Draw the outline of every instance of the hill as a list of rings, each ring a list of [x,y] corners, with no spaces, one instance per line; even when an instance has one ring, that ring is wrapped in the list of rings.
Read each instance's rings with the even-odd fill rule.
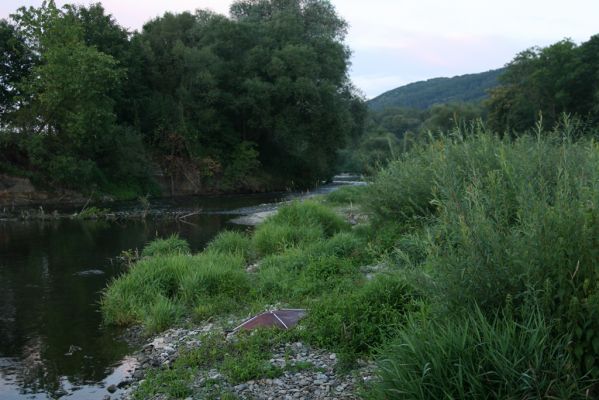
[[[389,107],[407,107],[412,108],[425,109],[435,104],[455,102],[468,102],[481,100],[487,96],[487,90],[498,85],[498,77],[504,70],[503,68],[480,73],[463,75],[450,78],[435,78],[424,81],[417,82],[402,86],[384,93],[369,101],[368,105],[371,110],[380,111]]]

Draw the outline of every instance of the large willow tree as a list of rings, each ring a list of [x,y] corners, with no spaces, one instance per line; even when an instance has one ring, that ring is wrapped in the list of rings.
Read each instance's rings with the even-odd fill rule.
[[[360,131],[365,107],[348,80],[349,50],[344,43],[347,26],[327,0],[255,0],[233,3],[229,17],[203,11],[167,14],[146,23],[141,31],[130,34],[105,13],[101,5],[56,7],[51,0],[40,7],[20,8],[9,21],[0,22],[0,49],[6,61],[0,67],[0,108],[3,112],[0,141],[0,172],[25,173],[41,182],[81,189],[139,192],[147,190],[149,171],[160,168],[173,183],[191,184],[195,191],[261,189],[309,185],[331,176],[338,149],[343,147],[347,138]]]
[[[137,87],[135,114],[140,128],[153,148],[159,150],[166,168],[174,173],[181,168],[192,172],[199,184],[213,176],[221,174],[225,184],[238,186],[257,172],[266,175],[271,182],[308,184],[330,176],[338,148],[343,146],[347,137],[360,128],[362,103],[352,88],[347,75],[350,52],[343,42],[347,26],[327,0],[261,0],[257,1],[240,1],[232,5],[230,18],[201,11],[195,13],[167,14],[146,24],[142,32],[133,38],[138,82]]]

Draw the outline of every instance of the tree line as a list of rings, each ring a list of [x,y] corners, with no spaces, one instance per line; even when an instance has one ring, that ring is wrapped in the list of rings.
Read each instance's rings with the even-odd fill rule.
[[[435,104],[425,109],[405,107],[380,107],[380,99],[371,108],[365,127],[365,133],[353,142],[353,151],[343,150],[341,169],[355,169],[372,171],[409,147],[414,141],[427,140],[431,134],[448,133],[457,128],[462,132],[467,131],[466,126],[477,120],[499,135],[517,136],[528,131],[548,131],[563,122],[564,114],[579,127],[577,131],[595,135],[599,121],[599,35],[595,35],[585,42],[578,44],[566,39],[546,47],[535,47],[521,52],[500,71],[497,84],[487,90],[487,96],[483,100],[470,102]],[[402,93],[404,102],[414,102],[422,96],[434,92],[429,84],[436,80],[419,83],[425,89],[423,93],[410,93],[414,84],[388,92],[391,97],[398,93]],[[476,86],[476,82],[471,81],[463,87],[454,85],[454,96],[459,97],[474,89],[470,84]]]
[[[199,193],[210,191],[256,190],[309,185],[331,176],[339,148],[361,133],[366,113],[364,102],[348,79],[349,49],[343,42],[348,28],[328,0],[239,0],[231,6],[229,17],[202,10],[177,14],[167,13],[146,23],[140,32],[127,32],[97,3],[89,6],[67,5],[59,9],[52,0],[39,7],[20,8],[7,20],[0,20],[0,172],[30,177],[35,183],[87,191],[95,189],[127,198],[156,190],[155,175],[162,175],[173,185],[183,182]]]

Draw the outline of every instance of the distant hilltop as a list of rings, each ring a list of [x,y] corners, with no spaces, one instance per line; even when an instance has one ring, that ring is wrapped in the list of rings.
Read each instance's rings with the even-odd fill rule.
[[[480,73],[457,76],[450,78],[435,78],[408,84],[388,91],[367,102],[369,107],[372,111],[379,111],[391,107],[402,107],[422,109],[426,109],[435,104],[439,104],[455,102],[468,102],[479,101],[487,97],[487,90],[498,86],[498,77],[506,70],[502,68]]]

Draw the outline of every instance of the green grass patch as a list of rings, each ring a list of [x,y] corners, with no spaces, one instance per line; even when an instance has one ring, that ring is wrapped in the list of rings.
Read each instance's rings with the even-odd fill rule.
[[[490,322],[479,312],[467,314],[461,318],[447,320],[442,322],[411,318],[405,329],[400,332],[398,337],[386,345],[379,359],[379,379],[365,394],[365,399],[532,399],[549,398],[588,399],[590,381],[576,374],[572,359],[566,351],[567,338],[553,339],[551,330],[540,312],[534,311],[521,324],[508,317],[499,317]]]
[[[328,207],[318,202],[311,200],[296,201],[284,207],[281,207],[277,213],[269,218],[269,221],[277,224],[286,225],[297,227],[310,225],[319,227],[323,230],[324,234],[328,237],[340,231],[349,229],[348,223]]]
[[[368,194],[368,190],[366,186],[351,186],[343,186],[326,195],[325,199],[327,203],[335,205],[362,204],[367,198]]]
[[[408,315],[419,309],[416,292],[400,274],[386,274],[378,276],[352,291],[345,288],[333,291],[314,302],[304,324],[305,328],[303,335],[307,340],[316,345],[336,350],[341,356],[343,361],[350,362],[360,355],[366,355],[393,335],[405,322]]]
[[[190,249],[188,244],[185,240],[180,238],[176,233],[166,238],[159,238],[149,243],[143,248],[142,255],[144,257],[162,256],[178,254],[190,254]]]
[[[120,325],[143,323],[149,333],[156,332],[176,323],[186,310],[191,314],[194,309],[198,318],[204,318],[235,309],[243,309],[244,298],[249,292],[250,285],[244,269],[245,264],[242,256],[210,252],[205,252],[197,256],[185,255],[156,256],[143,259],[133,266],[129,272],[113,281],[105,291],[102,301],[102,309],[105,322]]]
[[[325,235],[321,227],[312,225],[302,226],[295,226],[284,223],[272,221],[267,221],[259,226],[253,237],[253,241],[257,254],[262,257],[274,254],[279,254],[290,248],[297,247],[303,247],[309,244],[324,239]]]
[[[288,340],[289,333],[277,330],[261,329],[251,332],[241,332],[232,340],[228,340],[219,334],[207,334],[199,337],[201,345],[180,355],[170,368],[163,368],[151,371],[134,395],[135,399],[144,399],[163,394],[169,398],[183,398],[194,395],[199,395],[203,398],[222,398],[223,392],[215,388],[219,381],[206,380],[203,387],[196,389],[196,393],[191,389],[193,378],[203,371],[211,369],[216,369],[231,383],[235,384],[254,379],[274,378],[283,374],[287,369],[279,368],[271,365],[269,361],[272,356],[271,349],[283,343]],[[290,365],[288,370],[300,370],[312,367],[307,363],[294,365]]]
[[[248,262],[255,258],[255,253],[251,237],[246,233],[235,231],[223,231],[218,234],[207,246],[206,250],[210,251],[214,251],[226,254],[233,254],[240,255]]]

